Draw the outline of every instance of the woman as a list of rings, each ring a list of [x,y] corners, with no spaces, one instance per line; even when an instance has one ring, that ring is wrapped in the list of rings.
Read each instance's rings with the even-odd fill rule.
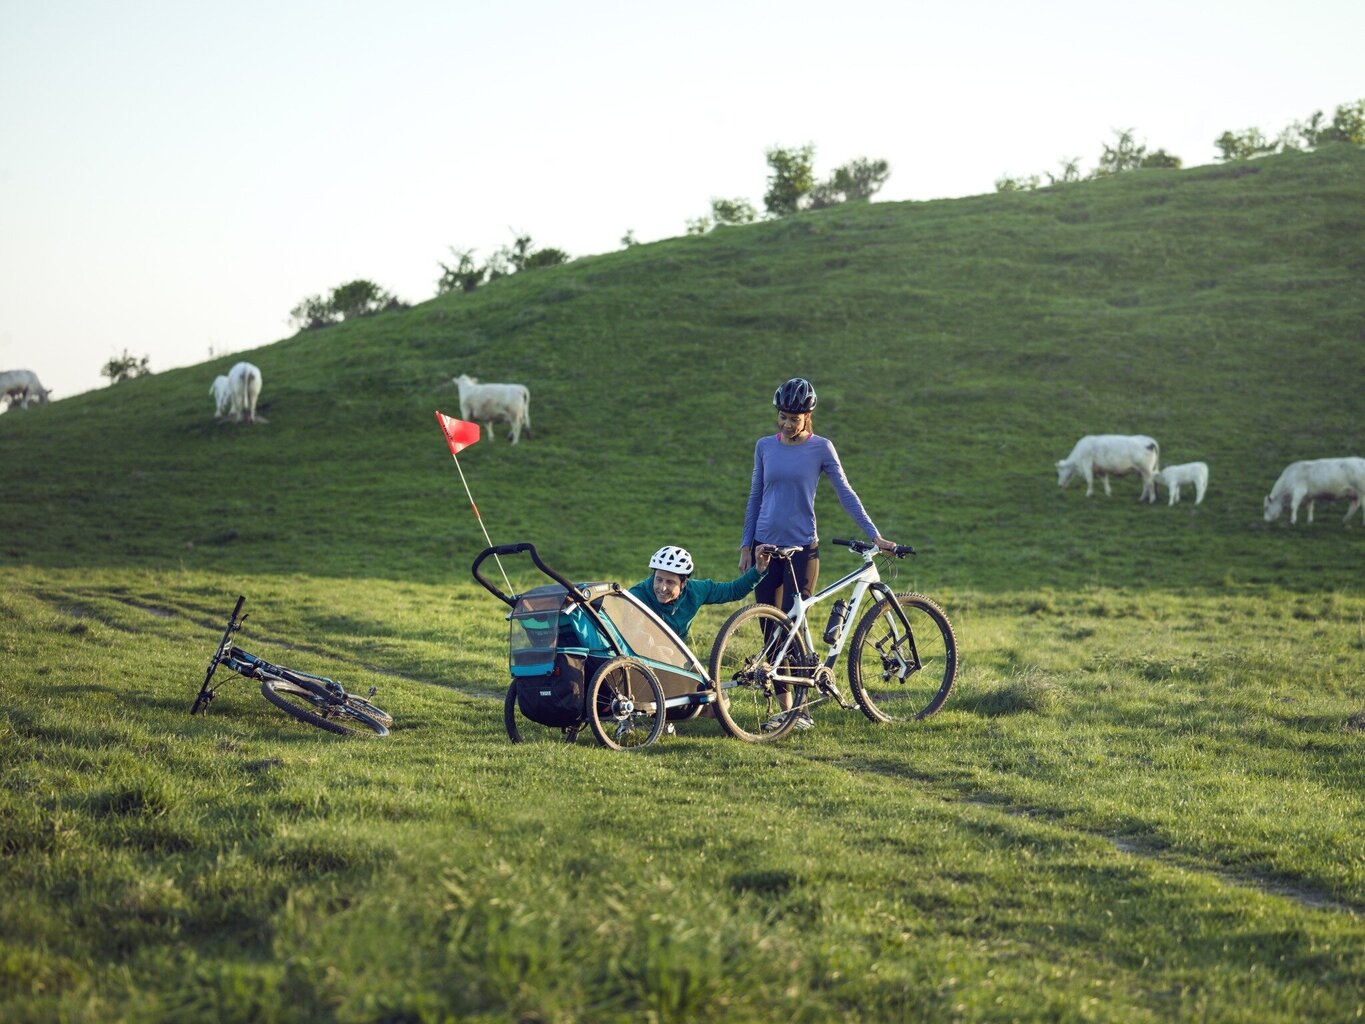
[[[755,447],[754,466],[738,566],[744,572],[753,564],[755,545],[801,546],[791,559],[802,598],[809,598],[818,585],[819,555],[814,505],[816,488],[822,474],[829,479],[840,502],[852,520],[882,551],[893,551],[896,544],[882,537],[848,482],[832,442],[812,432],[812,413],[817,401],[815,390],[806,378],[790,378],[775,391],[774,404],[778,411],[778,433],[760,438]],[[755,601],[790,610],[793,596],[786,592],[786,572],[770,572],[755,586]],[[790,695],[784,691],[778,695],[783,707],[790,708]],[[809,718],[804,716],[798,727],[810,727]]]

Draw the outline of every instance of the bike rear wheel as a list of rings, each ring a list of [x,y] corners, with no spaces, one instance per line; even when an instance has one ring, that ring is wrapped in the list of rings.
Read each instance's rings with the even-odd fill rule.
[[[774,673],[790,675],[809,664],[807,644],[799,633],[795,634],[784,613],[771,605],[757,604],[741,609],[732,615],[721,628],[713,645],[710,661],[710,675],[717,688],[716,714],[726,732],[733,737],[749,742],[767,742],[781,738],[791,731],[804,705],[806,685],[778,684],[771,678]],[[774,664],[774,657],[793,636],[788,657],[780,664]],[[782,707],[778,695],[784,687],[792,694],[789,710]]]
[[[953,688],[957,664],[957,646],[954,631],[944,611],[927,596],[907,592],[896,597],[909,625],[909,632],[888,598],[882,598],[862,617],[852,638],[849,655],[849,680],[854,697],[861,710],[873,721],[884,722],[926,718],[940,710]]]
[[[386,736],[389,731],[387,726],[353,704],[359,698],[348,698],[342,702],[322,687],[302,681],[289,681],[276,676],[262,676],[261,692],[268,701],[300,721],[337,734],[347,735]]]

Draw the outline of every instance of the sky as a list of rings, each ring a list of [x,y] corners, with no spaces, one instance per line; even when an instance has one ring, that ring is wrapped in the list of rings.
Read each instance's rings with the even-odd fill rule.
[[[1085,0],[817,3],[806,0],[691,0],[687,3],[526,0],[513,4],[396,0],[383,4],[304,0],[199,4],[175,0],[0,0],[0,369],[33,369],[57,399],[108,384],[98,370],[125,351],[161,372],[292,336],[289,313],[301,300],[363,277],[410,304],[430,299],[452,249],[473,249],[480,262],[522,233],[577,257],[618,250],[628,230],[641,243],[680,235],[719,198],[745,198],[761,213],[769,148],[814,145],[817,178],[858,157],[888,160],[892,172],[877,201],[928,200],[993,192],[997,178],[1054,172],[1072,158],[1088,173],[1120,129],[1195,166],[1217,162],[1216,137],[1254,127],[1273,137],[1293,122],[1365,98],[1365,4],[1357,0],[1158,0],[1126,5]]]

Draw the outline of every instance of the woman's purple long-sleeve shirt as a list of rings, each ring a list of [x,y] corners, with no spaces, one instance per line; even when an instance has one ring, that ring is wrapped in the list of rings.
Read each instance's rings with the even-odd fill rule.
[[[861,528],[869,539],[874,539],[880,534],[847,480],[833,445],[827,438],[812,434],[805,442],[795,445],[783,445],[778,434],[762,437],[756,444],[751,489],[746,510],[742,544],[747,547],[756,541],[782,546],[811,544],[817,540],[814,498],[821,473],[830,480],[842,506],[856,525]]]

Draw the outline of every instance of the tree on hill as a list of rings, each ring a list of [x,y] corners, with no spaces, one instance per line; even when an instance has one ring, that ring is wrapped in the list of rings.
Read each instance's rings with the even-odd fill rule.
[[[1219,151],[1221,160],[1244,160],[1261,155],[1275,152],[1280,146],[1283,140],[1271,141],[1266,139],[1260,129],[1252,127],[1237,133],[1226,131],[1214,142]]]
[[[1059,176],[1048,173],[1049,185],[1064,184],[1077,182],[1082,180],[1082,175],[1080,171],[1080,156],[1059,161],[1061,172]]]
[[[770,216],[779,217],[805,209],[821,209],[852,201],[868,200],[884,185],[890,174],[889,162],[861,157],[835,169],[828,179],[816,182],[813,169],[814,145],[809,144],[795,149],[772,148],[765,153],[770,169],[767,192],[764,198],[765,208]]]
[[[748,224],[756,220],[757,214],[753,205],[743,198],[723,199],[713,197],[711,201],[711,216],[716,226],[727,226]]]
[[[482,283],[489,269],[485,266],[477,266],[474,261],[474,249],[457,250],[452,246],[450,252],[457,258],[454,267],[438,261],[442,269],[442,274],[437,283],[438,295],[454,291],[472,292]]]
[[[1306,122],[1294,124],[1291,129],[1307,148],[1314,148],[1325,144],[1340,143],[1365,145],[1365,98],[1352,103],[1339,105],[1336,109],[1332,120],[1329,124],[1323,125],[1324,114],[1318,110]]]
[[[1079,169],[1080,157],[1061,161],[1061,175],[1047,174],[1048,184],[1052,186],[1102,178],[1135,170],[1157,168],[1179,169],[1183,166],[1181,158],[1167,152],[1164,148],[1148,153],[1145,145],[1137,142],[1134,129],[1116,130],[1113,145],[1107,143],[1103,145],[1098,167],[1087,176],[1082,176]],[[1035,174],[1027,176],[1004,175],[995,181],[996,192],[1028,191],[1040,187],[1042,178]]]
[[[502,246],[493,254],[486,267],[489,281],[518,272],[557,266],[571,261],[569,254],[563,250],[552,247],[538,249],[529,234],[516,235],[511,246]]]
[[[408,308],[406,304],[369,280],[359,279],[334,287],[327,298],[317,295],[305,298],[290,313],[290,320],[300,330],[309,330],[396,309]]]
[[[767,192],[764,197],[764,207],[770,216],[780,217],[797,212],[815,184],[813,169],[814,145],[808,144],[801,147],[790,149],[775,147],[766,151],[766,159],[770,169]]]
[[[521,269],[526,270],[542,269],[562,265],[570,261],[570,256],[566,251],[552,246],[529,253],[523,262]]]
[[[811,191],[810,204],[811,209],[824,208],[844,203],[869,200],[885,183],[889,177],[890,169],[887,161],[859,158],[836,169],[829,179],[816,185]]]
[[[1273,140],[1268,139],[1259,128],[1251,127],[1238,132],[1225,131],[1213,142],[1219,151],[1219,159],[1226,161],[1247,159],[1282,151],[1297,151],[1334,143],[1365,145],[1365,98],[1352,103],[1342,104],[1337,107],[1330,123],[1326,123],[1323,111],[1316,111],[1305,121],[1297,121],[1288,126]]]
[[[1104,144],[1099,164],[1091,177],[1098,178],[1139,169],[1154,168],[1166,168],[1179,169],[1182,165],[1181,159],[1161,149],[1149,154],[1145,145],[1136,143],[1135,129],[1115,130],[1116,137],[1113,145]]]
[[[140,360],[130,354],[125,348],[120,356],[110,358],[100,370],[101,376],[108,378],[111,385],[137,377],[147,376],[151,373],[148,356],[143,356]]]

